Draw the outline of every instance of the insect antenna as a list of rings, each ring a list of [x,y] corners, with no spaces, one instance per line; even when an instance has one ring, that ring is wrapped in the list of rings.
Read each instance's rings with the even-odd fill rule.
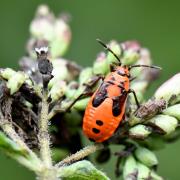
[[[110,49],[112,48],[110,48],[103,42],[99,39],[96,39],[104,48],[113,54],[115,58],[119,61],[119,65],[121,65],[121,61],[119,57]]]
[[[161,70],[162,68],[158,66],[155,66],[151,65],[153,66],[148,65],[144,65],[138,64],[140,65],[133,65],[129,66],[129,70],[130,70],[135,67],[145,67],[157,69]]]

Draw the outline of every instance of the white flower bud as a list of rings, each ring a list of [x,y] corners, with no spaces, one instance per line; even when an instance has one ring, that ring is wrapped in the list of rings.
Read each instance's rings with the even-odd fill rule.
[[[92,68],[88,67],[84,69],[83,69],[80,74],[79,77],[79,82],[80,84],[87,83],[88,80],[93,76],[93,72]]]
[[[176,105],[171,106],[164,110],[163,113],[164,114],[175,117],[176,118],[179,120],[180,120],[180,104],[176,104]]]
[[[16,73],[9,79],[7,83],[7,87],[10,89],[10,93],[11,95],[18,91],[19,89],[25,81],[25,74],[22,72],[18,72]]]
[[[123,57],[122,60],[123,64],[127,64],[126,65],[137,63],[135,62],[140,58],[140,54],[131,49],[124,51]]]
[[[140,163],[137,163],[138,170],[138,174],[137,179],[140,180],[146,179],[150,178],[150,174],[151,170],[146,166]]]
[[[158,164],[158,161],[156,155],[154,154],[155,153],[146,148],[142,147],[138,147],[135,152],[136,157],[140,162],[149,167],[150,167],[154,166]]]
[[[148,122],[154,126],[155,126],[161,129],[164,133],[169,134],[173,132],[174,130],[175,132],[175,130],[178,125],[178,120],[176,118],[166,115],[158,115],[154,117],[148,121]]]
[[[130,180],[134,178],[132,177],[136,177],[137,173],[137,164],[135,158],[131,155],[129,156],[128,156],[125,162],[123,172],[123,179],[126,180]]]
[[[168,103],[173,104],[174,104],[180,101],[180,73],[179,73],[175,75],[159,87],[155,93],[155,98],[158,99],[165,99]]]
[[[117,42],[113,40],[113,42],[112,40],[109,44],[109,46],[114,53],[115,53],[119,58],[122,52],[122,50],[120,46]],[[111,52],[108,52],[107,56],[107,60],[108,64],[117,63],[118,61]]]
[[[86,107],[90,99],[89,97],[82,99],[77,101],[74,105],[73,108],[77,109],[77,110],[81,111],[85,110]]]
[[[69,46],[71,39],[71,32],[69,27],[65,21],[61,19],[57,19],[55,22],[54,27],[54,37],[52,41],[50,43],[51,50],[51,54],[52,58],[56,58],[60,56],[64,55]]]
[[[51,96],[52,102],[56,101],[61,98],[64,94],[66,89],[66,82],[64,81],[58,81],[60,82],[56,82],[52,87],[49,93],[50,98]]]
[[[135,126],[131,128],[130,127],[129,133],[130,137],[134,138],[143,139],[147,137],[148,137],[149,134],[151,134],[151,129],[148,127],[144,125],[140,124]]]
[[[163,180],[163,178],[159,176],[156,172],[152,171],[151,172],[151,178],[154,180]]]
[[[3,69],[0,71],[0,75],[5,79],[8,80],[13,76],[16,74],[16,70],[15,72],[14,70],[10,68],[5,68],[7,69]]]

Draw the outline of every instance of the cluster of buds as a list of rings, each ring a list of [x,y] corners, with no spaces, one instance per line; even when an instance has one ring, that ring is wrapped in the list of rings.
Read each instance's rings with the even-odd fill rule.
[[[33,161],[34,155],[31,150],[38,149],[41,139],[36,135],[44,130],[38,129],[41,127],[39,118],[48,120],[50,135],[47,139],[51,141],[53,154],[53,161],[58,161],[65,157],[69,153],[74,153],[83,147],[80,132],[84,112],[90,97],[86,95],[93,93],[101,82],[102,77],[106,76],[111,71],[110,64],[118,64],[117,59],[109,52],[100,52],[91,67],[83,68],[79,65],[62,57],[68,48],[71,38],[71,32],[67,20],[67,15],[56,18],[46,5],[41,5],[38,9],[35,17],[30,25],[30,38],[26,45],[27,56],[21,58],[20,63],[20,71],[15,71],[9,68],[4,69],[0,69],[0,125],[7,135],[13,140],[14,134],[24,142],[29,147],[24,146],[30,157]],[[142,67],[132,69],[131,74],[135,79],[131,83],[131,87],[136,93],[138,99],[142,104],[137,111],[134,99],[129,95],[126,108],[125,119],[120,128],[115,134],[107,143],[121,144],[125,146],[125,151],[115,154],[118,156],[117,175],[119,175],[119,164],[121,165],[122,175],[124,179],[150,179],[161,180],[162,178],[156,174],[155,167],[159,164],[153,150],[158,149],[157,145],[157,141],[163,144],[176,139],[179,134],[178,128],[178,123],[180,119],[180,85],[180,74],[176,75],[161,86],[150,100],[146,102],[144,95],[151,82],[159,77],[159,70],[151,68]],[[149,51],[145,48],[141,47],[137,41],[130,41],[119,43],[113,40],[108,43],[108,47],[121,59],[123,65],[136,65],[138,64],[150,66],[152,62]],[[104,174],[98,171],[86,161],[82,161],[82,165],[79,161],[73,165],[67,167],[63,167],[59,172],[61,177],[68,177],[67,171],[72,173],[69,177],[79,168],[81,168],[87,165],[94,173],[94,175],[89,169],[85,169],[93,175],[88,177],[99,176],[99,179],[108,179]],[[14,152],[23,153],[5,135],[0,133],[0,147],[5,145]],[[104,162],[108,160],[111,154],[109,148],[107,147],[100,151],[96,158],[98,162]],[[30,166],[25,158],[23,163],[32,170],[37,171],[33,167],[39,166],[39,160],[35,157],[37,165]],[[9,123],[13,134],[12,138],[9,134],[5,126]],[[39,114],[45,101],[46,118],[43,113]],[[7,122],[3,122],[3,116]],[[15,156],[16,160],[21,161]],[[73,159],[75,162],[79,159]]]

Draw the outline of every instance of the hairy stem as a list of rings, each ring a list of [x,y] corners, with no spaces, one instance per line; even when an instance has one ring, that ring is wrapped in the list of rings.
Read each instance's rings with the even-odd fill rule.
[[[39,122],[39,134],[38,134],[40,149],[40,154],[45,166],[50,168],[51,166],[52,168],[52,163],[50,147],[50,137],[48,131],[48,110],[49,106],[47,100],[47,95],[44,91],[44,94],[42,98],[41,110]]]
[[[28,157],[26,158],[18,156],[17,157],[13,156],[12,158],[13,158],[23,165],[25,166],[31,170],[36,172],[40,172],[42,168],[42,164],[41,161],[33,151],[26,145],[22,139],[15,131],[12,125],[8,120],[2,119],[0,121],[1,121],[0,126],[5,133],[18,145],[28,153]]]
[[[56,167],[60,167],[64,165],[69,164],[82,159],[87,156],[97,151],[98,150],[103,149],[104,147],[104,145],[102,144],[93,144],[95,145],[91,145],[86,147],[74,154],[73,154],[70,156],[66,158],[57,164],[56,163]]]

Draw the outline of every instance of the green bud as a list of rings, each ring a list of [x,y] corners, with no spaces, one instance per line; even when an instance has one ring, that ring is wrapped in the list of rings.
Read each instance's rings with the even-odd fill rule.
[[[76,81],[71,81],[68,85],[65,92],[65,96],[70,99],[73,99],[79,85]]]
[[[16,73],[9,79],[7,83],[7,87],[10,89],[10,93],[11,95],[18,91],[19,89],[25,81],[25,74],[21,72],[18,72]]]
[[[60,18],[56,20],[54,26],[54,38],[50,43],[51,50],[50,48],[52,58],[56,58],[60,56],[64,55],[68,48],[71,40],[71,32],[69,27],[66,23],[62,18]]]
[[[140,54],[135,51],[131,50],[133,49],[129,49],[125,51],[124,52],[122,60],[123,64],[129,65],[132,64],[136,63],[139,58],[140,58]]]
[[[122,52],[122,50],[120,46],[117,42],[113,40],[113,41],[110,42],[109,46],[114,53],[115,53],[119,58]],[[107,60],[108,64],[118,63],[118,61],[115,57],[111,52],[108,52],[107,56]]]
[[[146,166],[140,163],[137,163],[138,171],[138,175],[137,179],[140,180],[151,178],[150,177],[151,170]]]
[[[135,178],[137,174],[137,164],[135,158],[131,155],[129,156],[128,156],[125,162],[123,172],[123,179],[126,180],[132,180],[134,176],[134,178]]]
[[[151,171],[151,178],[154,180],[163,180],[163,178],[156,173],[157,172]]]
[[[36,13],[38,17],[39,16],[47,16],[50,12],[49,7],[47,5],[43,4],[41,5],[39,5]]]
[[[86,107],[90,99],[89,97],[82,99],[77,101],[74,105],[73,107],[79,111],[81,111],[85,110]]]
[[[109,63],[107,61],[106,54],[104,53],[100,53],[97,58],[93,65],[93,73],[95,74],[99,74],[106,75],[110,70]]]
[[[155,93],[155,98],[158,99],[165,99],[167,103],[174,104],[180,101],[180,85],[179,87],[180,81],[180,73],[179,73],[175,75],[159,87]]]
[[[68,63],[63,59],[57,59],[52,61],[53,67],[52,75],[54,76],[50,81],[48,85],[50,89],[52,87],[55,82],[56,84],[56,82],[61,80],[65,80],[69,81],[71,78],[70,72],[68,70],[66,64]]]
[[[0,74],[3,78],[8,80],[13,76],[16,74],[16,70],[15,72],[14,70],[10,68],[5,68],[7,69],[2,69],[0,72]]]
[[[139,139],[143,139],[147,137],[148,137],[149,134],[151,134],[151,129],[148,127],[144,125],[140,124],[135,126],[131,128],[130,127],[129,133],[130,137]]]
[[[79,77],[79,82],[80,84],[87,83],[88,80],[93,76],[93,72],[92,68],[88,67],[84,69],[83,69],[80,74]]]
[[[148,122],[159,129],[163,131],[164,133],[169,134],[173,132],[174,130],[175,132],[175,130],[178,125],[178,120],[176,118],[166,115],[156,115],[155,117],[151,118]]]
[[[140,162],[149,167],[150,167],[154,166],[158,164],[158,161],[156,155],[154,154],[155,153],[146,148],[140,147],[138,147],[135,152],[136,157]]]
[[[35,19],[31,22],[30,27],[30,31],[31,35],[38,39],[42,39],[50,41],[53,39],[54,34],[53,23],[46,17],[40,17]]]
[[[139,102],[142,102],[144,98],[143,99],[143,94],[145,91],[148,85],[148,82],[146,81],[134,81],[131,85],[131,89],[133,89],[136,93],[137,99],[138,97]],[[132,93],[131,95],[130,93],[131,101],[134,105],[136,102],[135,103],[135,99]]]
[[[60,81],[56,83],[52,86],[52,87],[49,93],[50,98],[51,96],[52,102],[56,101],[61,98],[64,94],[66,89],[66,82],[64,81]]]
[[[133,114],[128,121],[129,125],[132,126],[141,122],[142,122],[142,119],[137,117]]]
[[[164,110],[163,113],[163,114],[175,117],[176,118],[179,120],[180,120],[180,104],[176,104],[176,105],[171,106]]]

